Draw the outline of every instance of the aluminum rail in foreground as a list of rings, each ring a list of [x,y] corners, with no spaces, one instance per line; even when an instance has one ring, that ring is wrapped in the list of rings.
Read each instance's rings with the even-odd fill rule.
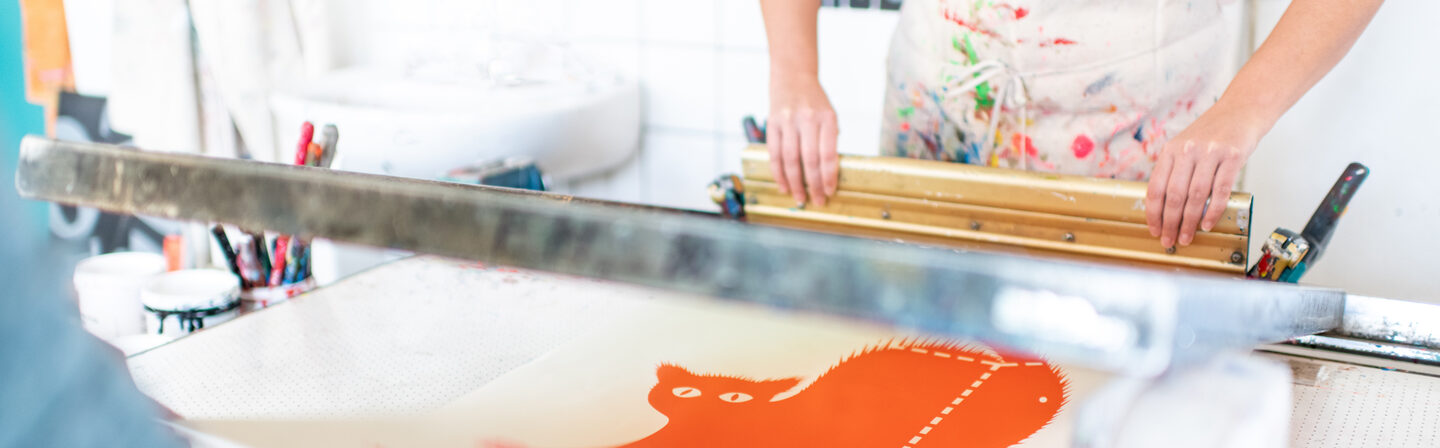
[[[28,136],[23,142],[16,183],[21,196],[108,210],[269,230],[644,285],[734,301],[851,318],[1037,352],[1057,361],[1143,375],[1205,358],[1217,350],[1242,349],[1332,329],[1339,325],[1345,297],[1340,291],[1276,283],[1192,276],[986,253],[960,251],[754,225],[672,210],[575,199],[567,196],[246,161],[146,152],[99,144],[63,142]]]
[[[1354,295],[1347,295],[1342,324],[1326,335],[1413,346],[1440,352],[1440,305]]]
[[[1293,345],[1324,350],[1435,366],[1440,366],[1440,305],[1353,295],[1346,296],[1345,310],[1340,326],[1326,333],[1301,337],[1287,343]]]

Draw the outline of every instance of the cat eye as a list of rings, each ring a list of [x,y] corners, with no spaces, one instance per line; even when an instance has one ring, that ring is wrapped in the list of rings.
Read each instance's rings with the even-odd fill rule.
[[[734,392],[722,394],[718,397],[724,401],[734,403],[740,403],[750,401],[753,397],[750,395],[744,393]]]
[[[675,396],[683,398],[689,398],[696,397],[701,395],[701,391],[699,389],[692,387],[683,387],[677,387],[672,389],[672,392]]]

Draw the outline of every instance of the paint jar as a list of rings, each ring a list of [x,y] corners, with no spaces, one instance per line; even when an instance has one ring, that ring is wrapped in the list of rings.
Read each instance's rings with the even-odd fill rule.
[[[172,272],[158,276],[141,290],[141,300],[144,306],[147,333],[179,336],[227,321],[238,315],[240,303],[239,296],[240,288],[239,279],[230,272],[212,269],[191,269]]]
[[[245,290],[241,293],[242,307],[242,312],[248,312],[255,311],[287,301],[291,298],[317,288],[317,284],[312,276],[296,283],[271,287],[257,287]]]
[[[84,327],[102,340],[110,341],[120,337],[145,333],[145,321],[141,298],[141,289],[157,276],[166,271],[166,259],[162,255],[142,252],[117,252],[86,258],[76,265],[73,280],[79,309]]]

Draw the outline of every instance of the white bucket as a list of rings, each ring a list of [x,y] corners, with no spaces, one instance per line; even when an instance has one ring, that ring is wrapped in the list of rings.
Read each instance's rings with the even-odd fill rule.
[[[238,277],[229,272],[211,269],[193,269],[171,272],[158,276],[142,289],[141,298],[145,312],[146,332],[151,334],[180,335],[228,321],[238,315],[240,286]]]
[[[144,314],[140,296],[141,289],[156,276],[165,272],[166,260],[161,254],[138,252],[119,252],[86,258],[77,264],[72,281],[77,292],[77,300],[84,327],[99,338],[109,341],[119,337],[145,333]]]

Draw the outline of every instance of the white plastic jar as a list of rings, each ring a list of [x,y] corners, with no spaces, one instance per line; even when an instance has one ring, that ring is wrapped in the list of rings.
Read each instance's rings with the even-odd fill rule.
[[[77,264],[72,279],[77,295],[77,303],[84,326],[90,332],[103,340],[110,341],[120,337],[143,334],[146,328],[140,294],[143,287],[166,270],[166,259],[160,254],[140,252],[117,252],[86,258]]]
[[[238,315],[240,303],[239,297],[240,289],[239,279],[230,272],[211,269],[193,269],[171,272],[158,276],[141,291],[141,300],[144,306],[147,333],[178,336],[228,321]]]

